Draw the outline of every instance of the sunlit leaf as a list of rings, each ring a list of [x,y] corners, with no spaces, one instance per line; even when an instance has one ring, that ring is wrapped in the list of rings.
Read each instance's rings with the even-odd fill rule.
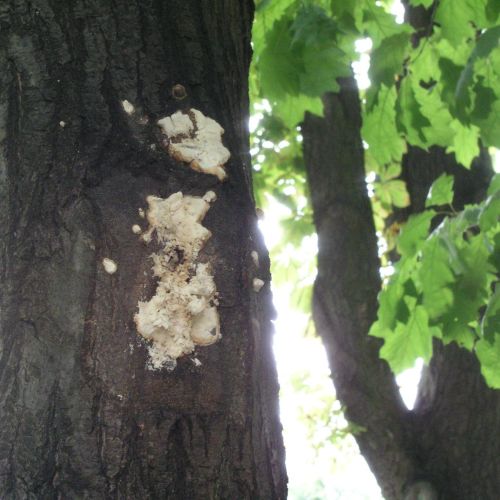
[[[479,130],[476,126],[472,125],[469,127],[462,125],[458,120],[454,120],[450,125],[454,132],[453,144],[447,148],[446,152],[454,152],[457,162],[468,168],[470,167],[473,159],[479,155]]]
[[[403,227],[397,243],[398,252],[402,255],[407,256],[411,256],[415,254],[423,241],[427,238],[429,231],[431,221],[434,216],[433,212],[426,211],[419,214],[411,216]]]
[[[380,356],[387,361],[395,373],[399,373],[405,369],[410,368],[414,365],[415,360],[419,357],[428,362],[432,354],[432,341],[433,335],[439,336],[439,331],[435,328],[430,328],[428,315],[426,310],[423,306],[415,305],[415,301],[407,299],[411,312],[409,320],[406,324],[398,323],[394,331],[387,335],[384,339],[384,344],[380,352]]]
[[[500,336],[498,333],[494,338],[493,343],[485,339],[481,339],[476,343],[475,350],[477,356],[480,362],[481,368],[481,372],[484,377],[487,384],[494,389],[500,389]]]
[[[447,205],[451,205],[453,198],[453,186],[454,180],[453,176],[445,174],[441,174],[432,184],[427,197],[425,205],[427,207],[434,206]]]
[[[424,8],[428,8],[433,4],[434,0],[410,0],[410,4],[413,6],[423,6]]]
[[[379,94],[377,103],[365,117],[362,130],[363,139],[368,143],[370,149],[370,153],[373,157],[381,166],[401,159],[405,148],[403,139],[401,137],[396,126],[396,119],[395,106],[397,94],[395,87],[387,87],[382,84]]]
[[[435,17],[436,22],[440,24],[442,35],[453,43],[459,43],[464,37],[473,36],[475,27],[483,27],[486,23],[485,10],[486,0],[440,0],[437,9]],[[475,26],[471,23],[474,22]]]

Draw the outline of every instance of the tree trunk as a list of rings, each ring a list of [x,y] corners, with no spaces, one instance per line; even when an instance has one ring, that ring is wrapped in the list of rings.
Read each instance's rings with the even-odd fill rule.
[[[325,344],[338,396],[346,408],[347,417],[365,429],[355,435],[362,452],[374,473],[386,499],[461,500],[497,498],[500,487],[500,465],[497,460],[500,438],[495,430],[500,424],[500,392],[487,389],[474,356],[454,345],[436,347],[434,356],[421,384],[418,399],[413,411],[406,410],[402,405],[394,379],[384,361],[379,359],[377,340],[366,335],[376,316],[376,296],[379,289],[377,246],[369,200],[366,192],[363,153],[360,135],[360,107],[355,81],[342,81],[340,94],[324,96],[325,118],[307,115],[303,126],[304,152],[318,238],[318,271],[314,294],[314,317],[317,329]],[[491,171],[487,155],[476,161],[473,177],[440,150],[434,149],[429,153],[411,147],[404,161],[404,170],[414,209],[419,209],[432,181],[444,171],[457,173],[459,189],[455,201],[457,205],[476,201],[483,194]]]
[[[92,1],[74,0],[17,0],[0,5],[0,270],[2,287],[0,317],[0,497],[9,499],[138,498],[210,499],[258,498],[286,498],[286,477],[277,403],[278,388],[271,350],[271,305],[268,258],[257,230],[251,191],[247,125],[248,109],[247,85],[253,5],[249,0]],[[174,192],[202,196],[211,189],[218,196],[202,223],[213,233],[199,257],[211,264],[218,294],[222,339],[178,360],[175,370],[148,368],[148,343],[138,334],[134,318],[140,301],[149,301],[157,285],[150,257],[155,245],[147,245],[130,229],[136,224],[146,230],[147,222],[139,217],[138,209],[147,210],[146,196],[166,198]],[[170,156],[157,126],[158,119],[191,108],[200,110],[225,128],[223,142],[232,155],[226,166],[227,180],[221,183],[216,176],[197,172]],[[117,263],[117,272],[109,275],[102,264],[104,257]],[[258,294],[251,285],[255,277],[267,283]],[[183,85],[188,97],[172,92],[174,85]],[[255,249],[260,255],[259,267],[250,255]]]

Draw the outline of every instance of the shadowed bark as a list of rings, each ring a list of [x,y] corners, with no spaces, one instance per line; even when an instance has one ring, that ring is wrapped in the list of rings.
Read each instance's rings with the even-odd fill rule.
[[[247,82],[253,9],[251,1],[214,0],[126,1],[17,0],[0,4],[0,281],[0,497],[5,498],[118,498],[286,498],[286,478],[277,404],[278,387],[271,350],[270,297],[269,285],[256,295],[250,286],[254,275],[269,281],[269,261],[257,230],[249,178]],[[133,317],[139,300],[149,300],[154,289],[149,250],[130,229],[133,224],[146,224],[137,216],[149,194],[164,197],[181,190],[186,194],[202,195],[211,188],[219,196],[203,222],[214,234],[204,250],[204,259],[211,261],[219,294],[223,340],[195,352],[201,367],[186,356],[173,372],[147,370],[146,349],[136,333]],[[231,152],[227,182],[221,184],[214,176],[200,174],[173,160],[159,147],[158,118],[176,111],[181,106],[198,108],[225,127],[224,142]],[[188,98],[181,102],[172,98],[171,89],[176,83],[186,87]],[[107,256],[119,264],[116,274],[108,275],[100,263]],[[261,269],[255,269],[249,252],[259,250]],[[136,107],[130,116],[121,107],[125,98]]]
[[[373,469],[387,498],[397,498],[397,493],[405,487],[402,478],[411,478],[415,473],[415,467],[405,446],[409,439],[405,422],[405,409],[390,369],[378,359],[379,341],[366,335],[376,317],[378,292],[380,287],[379,266],[377,243],[369,199],[366,193],[363,151],[360,134],[361,121],[360,106],[354,79],[343,80],[341,94],[329,94],[324,97],[324,119],[307,113],[302,129],[304,140],[304,154],[318,240],[318,274],[314,287],[313,312],[316,327],[325,345],[338,397],[345,407],[347,418],[367,430],[356,435],[362,452]]]

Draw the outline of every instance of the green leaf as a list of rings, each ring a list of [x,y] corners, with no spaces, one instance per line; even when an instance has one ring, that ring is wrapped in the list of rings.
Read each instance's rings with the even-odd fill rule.
[[[397,241],[397,248],[399,253],[404,256],[412,256],[417,252],[424,240],[428,237],[430,226],[434,213],[425,210],[424,212],[411,216],[403,227],[401,232]]]
[[[297,0],[264,0],[256,2],[256,17],[252,29],[252,41],[254,45],[254,50],[257,57],[259,56],[264,47],[264,41],[267,33],[272,27],[275,21],[282,17],[288,9],[293,10],[294,5],[297,3]]]
[[[418,100],[417,101],[413,87],[412,76],[407,76],[401,82],[399,91],[397,105],[397,119],[399,126],[406,136],[407,141],[411,144],[424,148],[428,145],[424,133],[424,129],[432,125],[428,118],[422,114]]]
[[[454,281],[454,275],[449,264],[449,254],[447,249],[442,243],[440,238],[435,237],[429,239],[423,248],[418,275],[420,287],[423,293],[423,303],[431,319],[437,319],[451,307],[453,302],[453,294],[450,286]]]
[[[316,5],[306,5],[299,10],[291,28],[294,34],[293,43],[299,42],[311,45],[334,41],[340,26],[330,17],[326,13],[324,9]]]
[[[449,318],[446,318],[442,323],[442,332],[443,334],[442,341],[444,345],[455,343],[459,346],[464,348],[469,351],[473,349],[476,339],[474,332],[471,327],[470,327],[461,320],[456,318],[449,322]]]
[[[446,152],[454,152],[457,162],[458,162],[467,168],[470,168],[473,159],[479,155],[479,128],[473,125],[469,127],[463,125],[457,120],[453,120],[450,126],[454,131],[453,144],[446,149]]]
[[[374,85],[384,84],[389,87],[395,84],[396,76],[403,72],[403,63],[409,51],[410,47],[409,43],[410,37],[408,33],[398,33],[382,40],[380,46],[372,51],[369,73],[370,79]]]
[[[359,31],[362,23],[364,0],[331,0],[330,5],[333,16],[341,21],[344,27],[353,31]]]
[[[370,153],[375,160],[380,165],[384,165],[393,162],[398,162],[401,158],[405,148],[404,142],[397,129],[395,121],[396,116],[395,111],[395,106],[397,93],[395,87],[387,87],[382,84],[379,94],[377,104],[366,114],[363,122],[362,133],[363,138],[368,143]]]
[[[336,78],[351,76],[351,70],[349,62],[346,60],[344,52],[338,48],[329,44],[322,45],[309,45],[304,48],[302,55],[304,62],[304,71],[300,76],[300,92],[306,95],[314,97],[319,97],[324,93],[328,91],[336,92],[340,89]]]
[[[479,219],[479,225],[482,231],[487,231],[491,228],[498,224],[500,217],[500,191],[497,191],[488,197],[483,206]]]
[[[495,292],[490,298],[488,305],[481,322],[481,335],[490,342],[494,342],[495,335],[500,335],[500,286],[497,285]],[[499,366],[499,372],[500,370],[500,364]]]
[[[298,95],[300,90],[300,74],[302,67],[302,62],[299,49],[292,47],[291,21],[285,17],[274,23],[272,28],[267,34],[265,47],[260,56],[258,64],[262,89],[265,96],[270,99],[278,99],[288,95]]]
[[[428,119],[431,125],[424,128],[423,132],[429,145],[438,145],[444,147],[448,147],[453,140],[453,131],[450,127],[450,123],[454,120],[450,112],[447,104],[444,103],[441,95],[439,85],[435,85],[429,89],[424,88],[416,85],[413,89],[415,93],[415,98],[420,105],[420,110],[424,116]]]
[[[481,368],[481,372],[488,386],[495,389],[500,389],[500,335],[496,335],[492,344],[487,339],[481,339],[476,343],[475,350],[477,356],[480,362]]]
[[[432,353],[432,339],[433,335],[439,335],[439,331],[435,328],[429,328],[429,319],[425,307],[418,305],[414,305],[414,300],[407,299],[408,307],[412,309],[412,313],[407,324],[398,323],[395,330],[387,335],[384,339],[384,344],[380,351],[380,357],[388,362],[391,368],[395,373],[399,373],[404,370],[412,367],[416,359],[422,357],[426,363],[430,360]]]
[[[409,206],[410,202],[409,195],[407,191],[405,182],[401,180],[389,180],[384,182],[375,183],[375,193],[382,203],[389,208],[392,206],[402,208]]]
[[[457,64],[452,60],[446,57],[441,57],[439,61],[440,75],[440,79],[439,84],[443,101],[451,107],[456,105],[456,89],[457,83],[463,70],[463,66],[461,64]],[[464,109],[469,106],[470,99],[468,93],[462,97],[463,101],[461,104]]]
[[[500,191],[500,173],[496,173],[492,178],[490,182],[490,184],[488,188],[487,195],[490,196],[495,193]]]
[[[272,102],[274,111],[291,127],[302,121],[306,109],[322,115],[322,109],[319,98],[326,92],[339,90],[337,78],[351,75],[350,62],[343,51],[337,44],[336,37],[339,31],[336,22],[328,16],[322,8],[313,5],[303,7],[298,10],[287,10],[285,15],[273,23],[272,27],[266,34],[265,45],[261,52],[257,54],[254,66],[260,77],[261,95]]]
[[[477,107],[473,110],[471,118],[473,124],[480,128],[481,139],[485,145],[500,148],[500,101],[498,95],[493,95],[488,98],[490,102],[484,104],[486,113],[486,116],[480,116],[477,111]],[[485,95],[480,91],[476,95],[476,106],[483,105],[478,101]]]
[[[459,232],[453,241],[456,249],[456,253],[450,253],[450,258],[455,276],[455,280],[451,287],[453,294],[453,306],[441,318],[442,324],[443,338],[448,341],[455,341],[459,343],[464,343],[470,348],[474,340],[474,333],[471,328],[471,324],[479,319],[479,311],[487,302],[491,283],[490,266],[488,261],[489,251],[482,234],[470,238],[466,241]]]
[[[434,2],[434,0],[410,0],[410,4],[413,6],[420,6],[420,5],[427,9],[427,8],[431,7]]]
[[[432,185],[429,191],[426,201],[425,205],[426,207],[446,205],[451,205],[453,198],[453,190],[454,176],[443,174],[435,180]]]
[[[497,1],[499,0],[488,0],[486,8],[486,14],[487,18],[491,25],[493,25],[497,23],[500,19],[500,2]]]
[[[321,117],[323,113],[323,107],[320,97],[315,98],[302,95],[295,96],[289,95],[273,103],[273,110],[283,121],[288,127],[292,128],[302,121],[303,121],[305,112],[309,111]]]
[[[397,163],[394,163],[389,165],[380,172],[380,178],[384,181],[394,179],[400,176],[401,174],[402,169],[401,165]]]
[[[406,305],[403,301],[404,293],[404,288],[402,284],[398,283],[391,283],[380,292],[379,297],[379,304],[378,319],[370,331],[370,335],[375,336],[384,336],[377,333],[383,330],[395,328],[398,317],[405,321],[408,314]]]
[[[491,52],[496,48],[498,48],[500,41],[500,26],[495,26],[495,27],[487,30],[481,34],[458,80],[456,87],[455,93],[457,110],[463,114],[465,111],[465,107],[468,100],[468,92],[473,80],[474,66],[477,59],[488,57]]]
[[[384,40],[396,35],[403,33],[409,34],[413,32],[413,30],[410,25],[406,23],[400,24],[396,23],[395,17],[386,11],[381,5],[377,5],[376,2],[364,2],[363,19],[362,23],[364,33],[372,39],[374,49],[376,49]]]
[[[392,180],[388,182],[387,181],[386,185],[390,194],[392,205],[395,207],[402,208],[406,207],[410,205],[410,198],[406,188],[406,183],[401,180]]]
[[[442,35],[452,43],[457,44],[461,42],[463,38],[473,37],[475,27],[483,27],[486,24],[485,11],[486,0],[440,0],[437,9],[435,17],[436,22],[440,24]],[[476,23],[474,28],[472,22]]]

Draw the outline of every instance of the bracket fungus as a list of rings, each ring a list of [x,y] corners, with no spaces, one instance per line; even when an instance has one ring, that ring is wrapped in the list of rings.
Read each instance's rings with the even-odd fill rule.
[[[198,262],[198,254],[212,234],[201,223],[211,204],[216,198],[215,192],[209,191],[203,197],[185,196],[180,192],[175,193],[165,199],[153,196],[147,197],[148,207],[146,215],[150,228],[142,235],[142,239],[148,244],[155,234],[160,249],[152,255],[154,275],[159,279],[154,296],[148,302],[139,302],[138,310],[134,318],[138,332],[142,337],[151,342],[149,348],[150,364],[153,369],[167,368],[174,369],[178,358],[192,353],[196,345],[206,346],[212,344],[221,338],[216,287],[209,263]]]
[[[220,181],[224,180],[227,175],[224,166],[230,157],[230,152],[222,143],[222,136],[224,129],[214,120],[204,115],[200,110],[190,109],[186,111],[179,111],[158,121],[158,125],[161,129],[163,134],[169,139],[167,148],[169,155],[178,161],[188,163],[192,169],[200,172],[217,176]]]

